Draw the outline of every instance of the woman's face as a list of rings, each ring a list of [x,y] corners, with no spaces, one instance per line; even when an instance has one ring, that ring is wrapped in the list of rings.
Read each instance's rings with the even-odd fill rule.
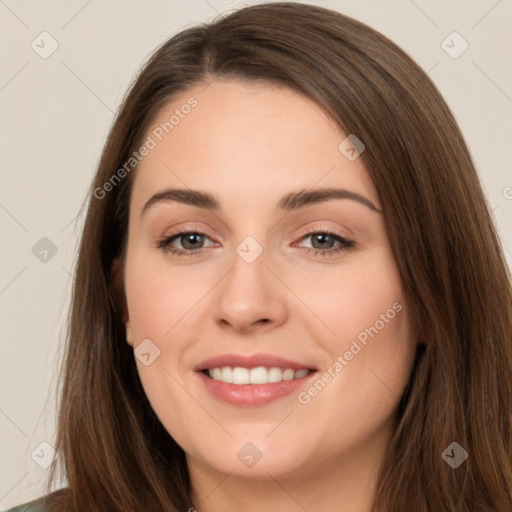
[[[416,344],[410,337],[410,325],[399,274],[389,244],[377,192],[355,147],[318,106],[290,89],[263,84],[218,80],[189,90],[164,107],[147,135],[134,181],[130,207],[128,244],[124,272],[128,310],[127,339],[136,351],[138,369],[147,397],[166,430],[186,450],[189,467],[252,477],[304,475],[350,461],[354,470],[382,453],[391,433],[392,419],[411,372]]]

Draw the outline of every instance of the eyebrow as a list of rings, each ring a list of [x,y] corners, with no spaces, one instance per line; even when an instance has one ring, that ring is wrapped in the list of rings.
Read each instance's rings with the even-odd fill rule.
[[[307,191],[303,190],[290,193],[281,198],[277,205],[278,210],[288,212],[334,199],[348,199],[358,202],[371,210],[383,214],[370,200],[360,194],[345,189],[333,188],[325,188]],[[157,203],[166,202],[176,202],[201,208],[212,211],[220,211],[220,204],[212,194],[196,190],[186,189],[167,189],[152,196],[145,204],[141,212],[141,216],[150,208]]]

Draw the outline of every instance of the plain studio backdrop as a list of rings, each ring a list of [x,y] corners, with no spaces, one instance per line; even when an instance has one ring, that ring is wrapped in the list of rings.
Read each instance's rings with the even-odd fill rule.
[[[126,89],[149,54],[165,40],[178,31],[244,5],[260,3],[217,0],[141,1],[102,0],[44,1],[0,0],[0,30],[4,48],[0,74],[1,136],[1,162],[0,217],[3,245],[0,269],[0,298],[2,334],[0,409],[1,467],[0,480],[0,509],[4,509],[41,496],[55,436],[55,404],[54,397],[56,364],[60,355],[71,286],[74,257],[83,217],[77,216],[97,164],[107,132]],[[512,243],[512,174],[510,153],[512,136],[512,0],[334,0],[309,2],[347,14],[375,28],[403,48],[432,78],[454,113],[472,153],[502,239],[509,265]]]

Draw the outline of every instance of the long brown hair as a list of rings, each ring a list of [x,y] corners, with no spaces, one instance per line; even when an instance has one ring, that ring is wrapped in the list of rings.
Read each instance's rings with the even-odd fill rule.
[[[459,128],[442,97],[427,75],[394,43],[362,23],[331,10],[297,3],[273,3],[245,7],[213,22],[184,30],[164,43],[146,63],[123,102],[108,137],[91,189],[76,267],[61,388],[56,446],[59,457],[52,467],[46,489],[50,492],[60,470],[69,486],[51,495],[49,510],[96,511],[185,510],[194,506],[189,497],[190,483],[184,453],[160,423],[146,398],[138,374],[133,353],[125,338],[122,277],[114,262],[123,260],[126,245],[130,193],[136,166],[105,193],[98,192],[141,146],[151,122],[164,104],[190,87],[214,79],[260,80],[287,86],[317,102],[347,134],[356,134],[367,147],[361,155],[375,184],[384,211],[389,239],[405,290],[415,337],[420,343],[415,366],[396,416],[396,427],[380,470],[373,511],[458,512],[510,512],[512,508],[512,282],[479,180]],[[468,453],[468,459],[454,470],[441,455],[455,441]]]

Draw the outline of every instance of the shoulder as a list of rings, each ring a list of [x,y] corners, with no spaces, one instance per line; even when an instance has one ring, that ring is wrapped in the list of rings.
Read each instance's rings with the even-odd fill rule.
[[[36,500],[27,503],[7,510],[6,512],[44,512],[45,510],[44,506],[41,504],[41,500]]]
[[[4,512],[47,512],[48,509],[46,505],[61,497],[65,495],[67,489],[60,489],[62,490],[55,491],[51,493],[34,500],[7,510]]]

